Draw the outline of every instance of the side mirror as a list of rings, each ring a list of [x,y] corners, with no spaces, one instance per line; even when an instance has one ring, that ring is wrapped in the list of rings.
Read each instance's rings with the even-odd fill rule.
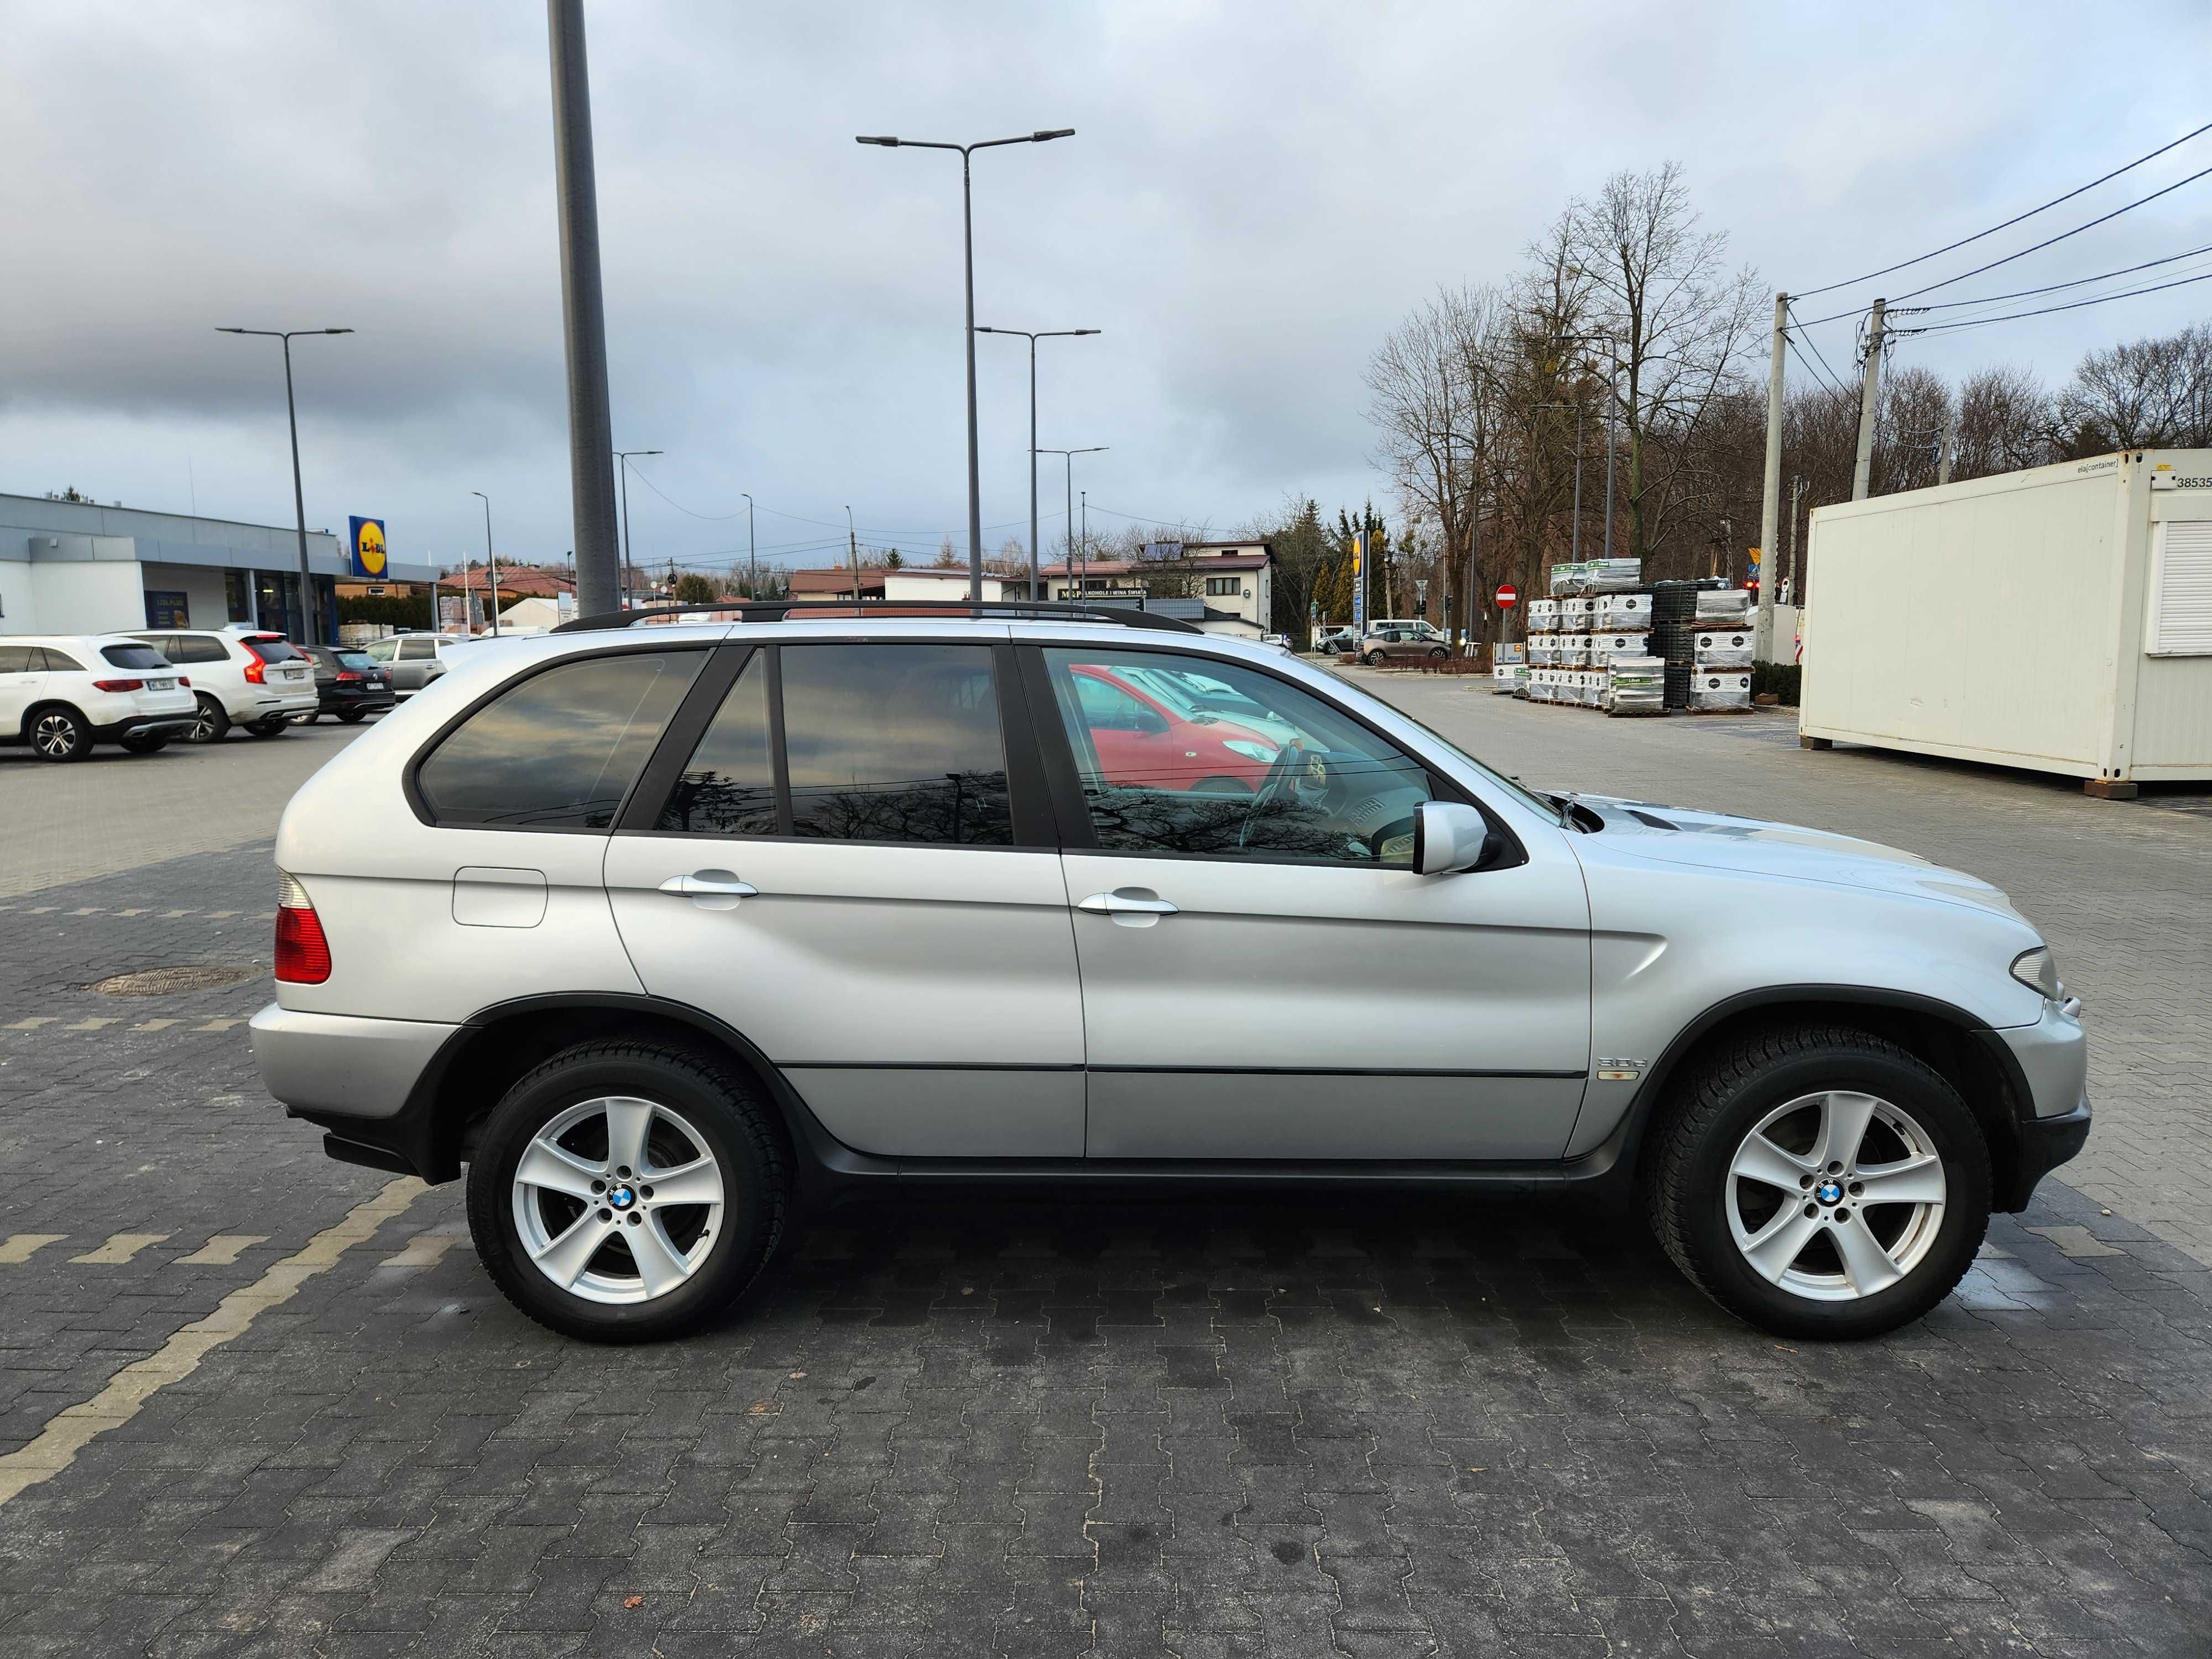
[[[1136,718],[1135,730],[1146,735],[1160,735],[1167,733],[1170,728],[1166,718],[1154,710],[1146,708],[1139,711]]]
[[[1413,864],[1417,874],[1430,875],[1464,872],[1479,866],[1487,850],[1490,835],[1488,822],[1475,808],[1461,803],[1430,800],[1420,803],[1415,807]]]

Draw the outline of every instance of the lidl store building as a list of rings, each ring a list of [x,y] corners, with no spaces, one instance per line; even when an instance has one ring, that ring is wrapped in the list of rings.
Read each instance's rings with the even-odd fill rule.
[[[296,530],[54,499],[0,494],[0,635],[79,634],[161,628],[215,628],[241,622],[301,640],[304,619]],[[312,531],[307,538],[312,599],[321,612],[320,637],[337,637],[336,582],[356,574],[341,537]],[[394,582],[428,582],[433,568],[393,562],[377,575]]]

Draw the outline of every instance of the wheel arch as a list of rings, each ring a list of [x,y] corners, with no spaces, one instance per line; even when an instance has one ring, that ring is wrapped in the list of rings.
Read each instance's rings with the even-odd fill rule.
[[[1670,1104],[1673,1085],[1696,1060],[1749,1030],[1810,1023],[1849,1026],[1895,1043],[1935,1070],[1960,1094],[1983,1131],[1991,1161],[1993,1208],[2004,1212],[2025,1208],[2033,1182],[2022,1180],[2021,1121],[2033,1108],[2026,1079],[2009,1048],[1984,1021],[1950,1003],[1917,994],[1862,987],[1808,984],[1771,988],[1737,994],[1715,1004],[1683,1028],[1643,1080],[1625,1120],[1621,1161],[1641,1174],[1648,1132]]]
[[[83,728],[88,741],[94,724],[83,710],[66,697],[46,696],[34,701],[26,708],[17,735],[27,741],[34,721],[41,714],[58,709],[67,713],[77,720]]]
[[[553,994],[514,1000],[481,1010],[454,1031],[429,1064],[399,1114],[399,1150],[424,1179],[437,1182],[456,1179],[483,1121],[513,1084],[546,1059],[576,1044],[602,1040],[659,1041],[732,1066],[755,1084],[771,1105],[803,1187],[814,1171],[854,1155],[828,1134],[781,1072],[751,1040],[705,1011],[670,1000],[622,993]]]

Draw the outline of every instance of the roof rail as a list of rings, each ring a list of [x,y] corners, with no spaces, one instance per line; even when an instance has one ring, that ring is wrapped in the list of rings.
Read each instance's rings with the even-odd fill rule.
[[[1079,620],[1097,622],[1135,629],[1202,635],[1203,629],[1181,619],[1134,609],[1046,601],[974,601],[908,600],[878,601],[778,599],[661,605],[583,617],[556,625],[553,633],[598,631],[623,629],[644,619],[688,615],[737,613],[744,622],[781,622],[795,613],[812,611],[864,618],[872,611],[890,617],[917,614]]]

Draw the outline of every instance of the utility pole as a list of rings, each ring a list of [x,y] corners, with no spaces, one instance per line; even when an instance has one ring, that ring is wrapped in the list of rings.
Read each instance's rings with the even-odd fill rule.
[[[1885,299],[1878,298],[1873,301],[1868,331],[1861,412],[1851,500],[1865,500],[1870,493],[1870,475],[1880,398],[1880,368],[1885,340]]]
[[[605,467],[612,450],[595,179],[582,0],[548,0],[559,227],[571,444],[572,490],[579,612],[586,615],[614,611],[619,598],[614,480]]]
[[[754,501],[749,492],[742,492],[748,503],[749,598],[757,599],[760,597],[757,570],[757,547],[754,531]]]
[[[495,556],[493,550],[490,510],[488,495],[480,491],[471,491],[484,502],[488,575],[491,599],[490,631],[495,638],[499,633],[499,599],[497,583]],[[580,597],[579,605],[580,610],[582,602]]]
[[[1080,494],[1080,501],[1083,573],[1080,584],[1082,591],[1087,594],[1088,540],[1087,522],[1087,489]]]
[[[1792,483],[1789,537],[1789,554],[1786,580],[1790,587],[1792,604],[1802,605],[1797,563],[1798,526],[1800,520],[1802,495],[1805,486],[1805,479],[1801,476],[1793,478]]]
[[[635,455],[658,455],[663,453],[654,450],[638,452],[615,452],[620,468],[621,487],[620,505],[621,545],[620,549],[621,607],[625,610],[630,608],[634,557],[634,549],[628,526],[627,507],[627,477],[629,459]]]
[[[848,552],[853,585],[853,591],[856,611],[862,599],[857,550],[856,532],[854,528],[851,508],[848,504],[845,508],[848,518]]]
[[[1940,434],[1939,486],[1948,484],[1952,479],[1954,441],[1957,428],[1957,415],[1947,415]]]
[[[1775,296],[1768,395],[1767,425],[1760,535],[1761,579],[1754,629],[1754,661],[1773,662],[1776,591],[1775,569],[1778,544],[1784,398],[1784,356],[1789,295],[1778,291]]]

